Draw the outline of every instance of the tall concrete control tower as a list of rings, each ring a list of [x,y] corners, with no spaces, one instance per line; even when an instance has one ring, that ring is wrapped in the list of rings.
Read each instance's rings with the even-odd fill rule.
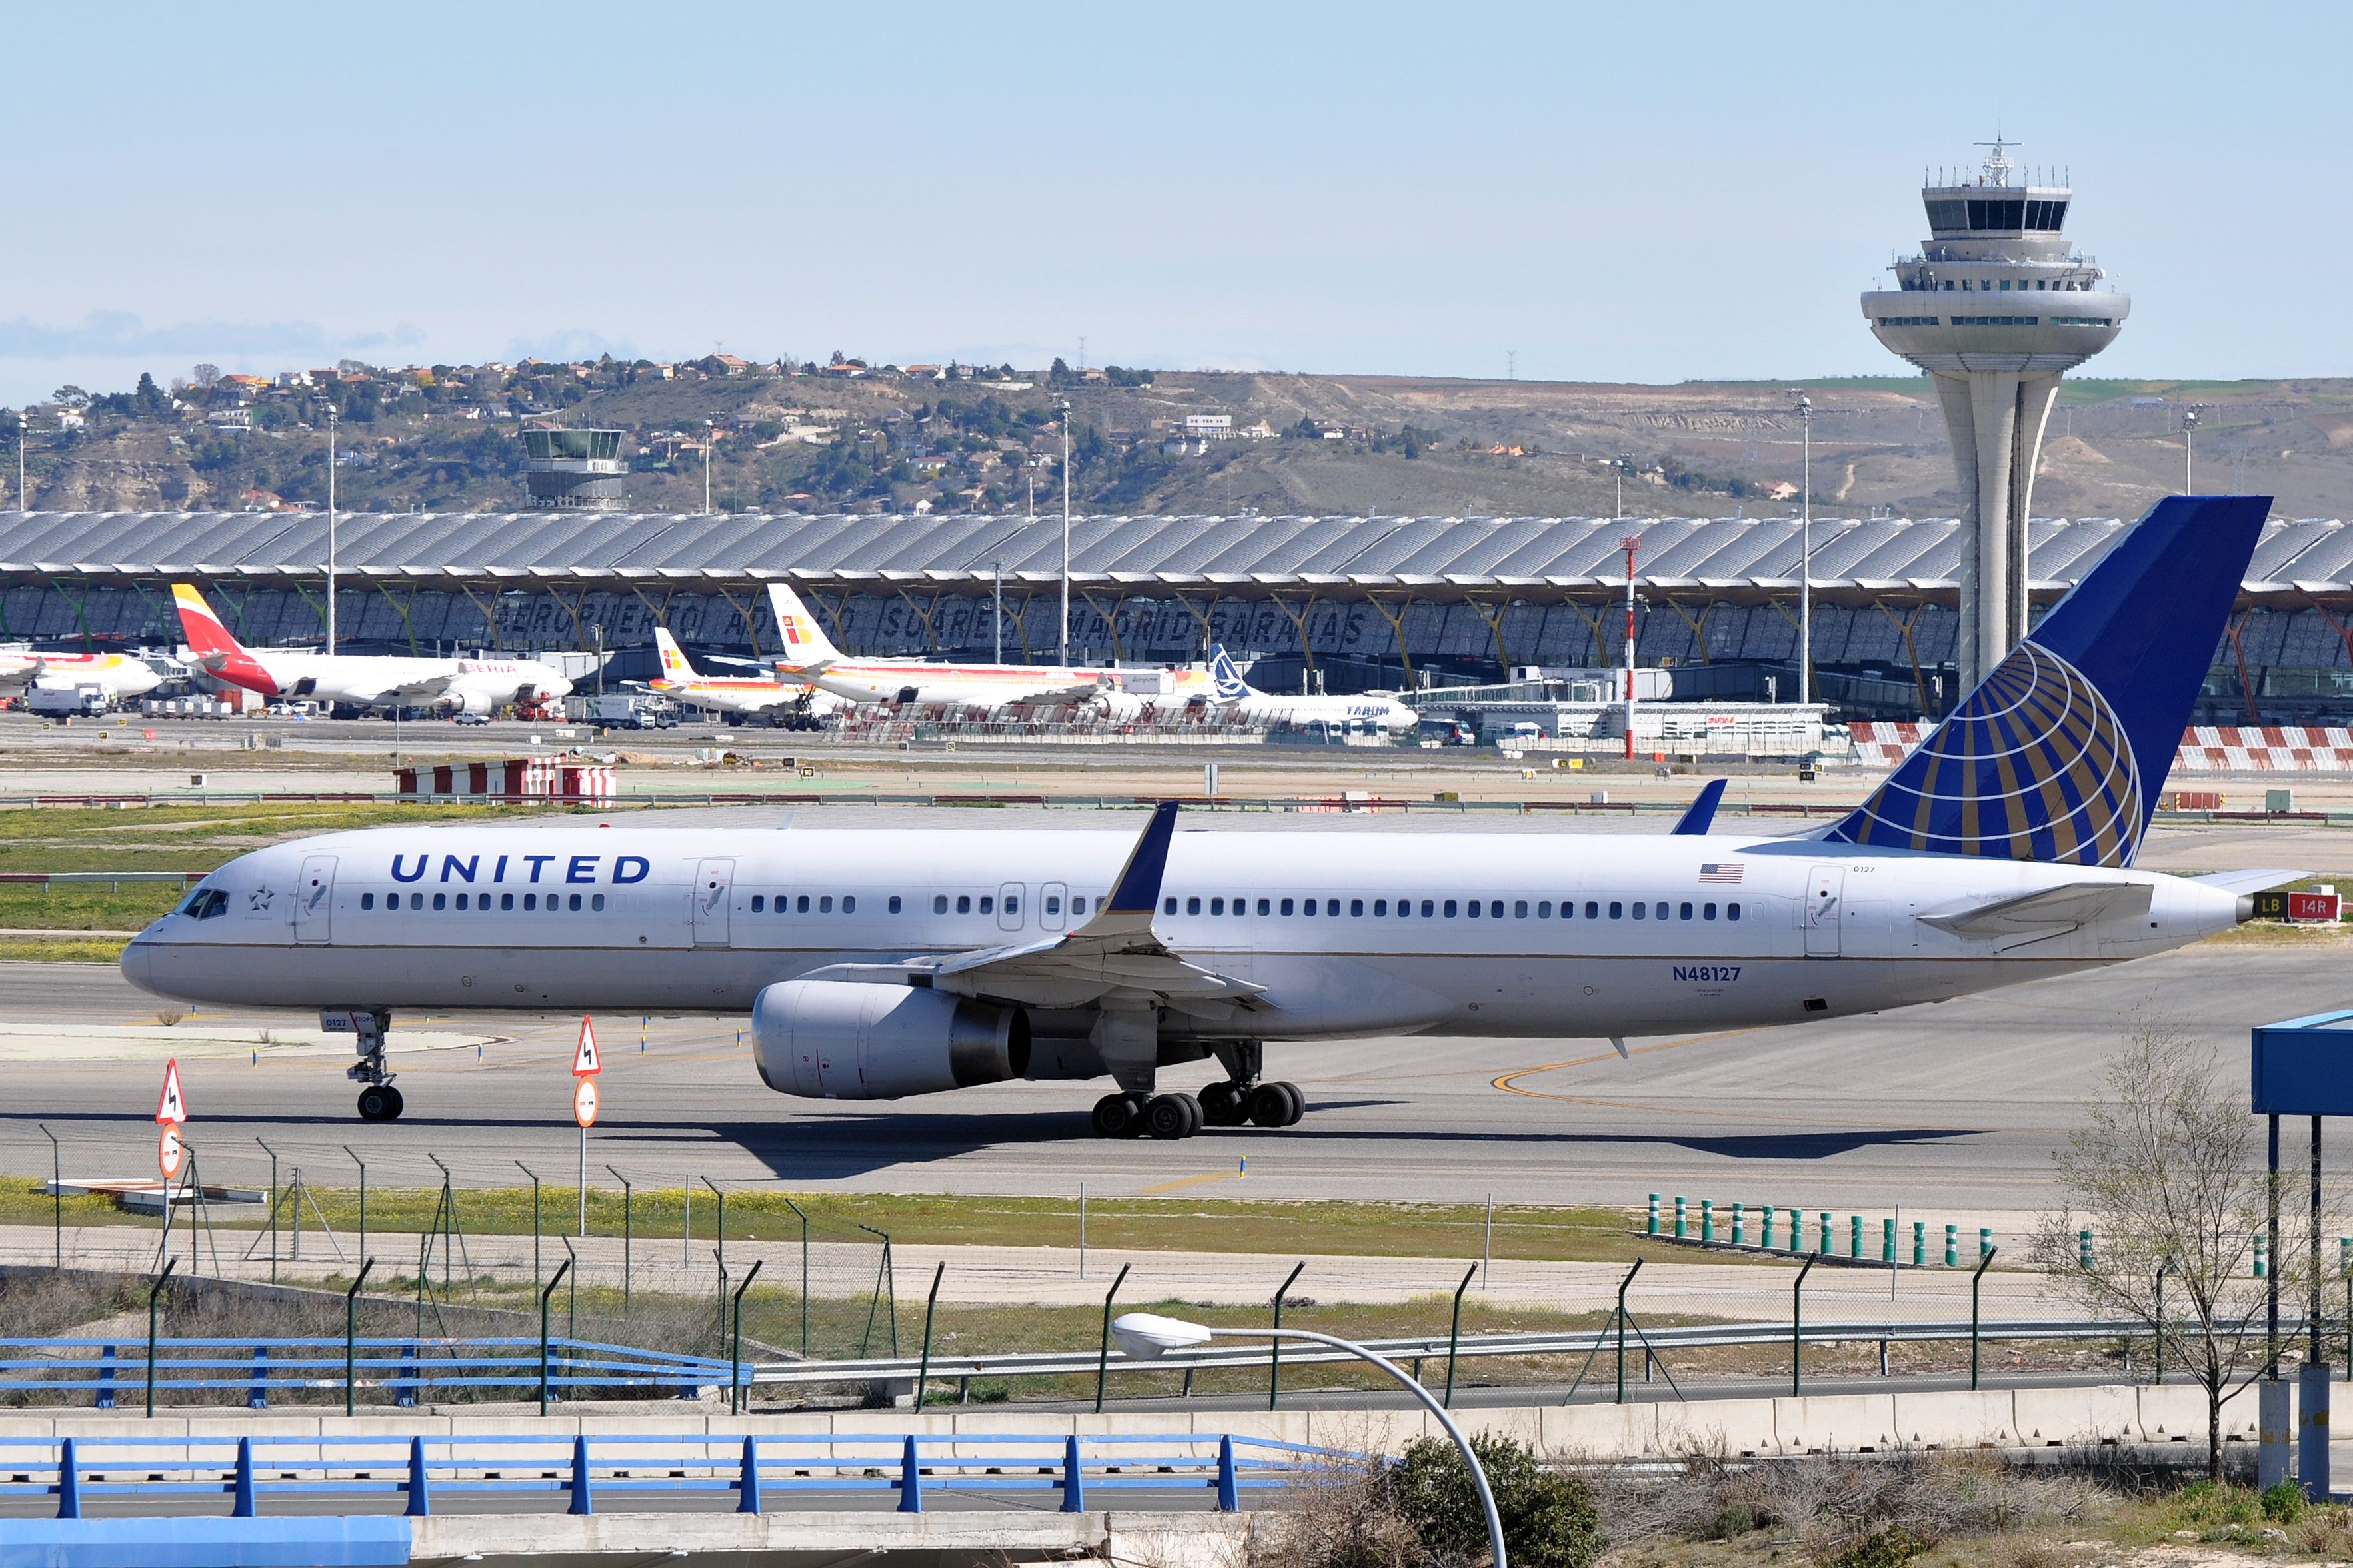
[[[2073,197],[2066,184],[2010,184],[2010,143],[1997,140],[1975,179],[1923,187],[1930,236],[1917,254],[1895,265],[1896,289],[1863,294],[1862,310],[1881,342],[1930,374],[1948,428],[1959,477],[1965,536],[1960,566],[1959,686],[1966,692],[1994,667],[2027,629],[2027,523],[2041,443],[2062,374],[2109,345],[2129,312],[2130,297],[2105,285],[2104,270],[2076,251],[2062,233]]]

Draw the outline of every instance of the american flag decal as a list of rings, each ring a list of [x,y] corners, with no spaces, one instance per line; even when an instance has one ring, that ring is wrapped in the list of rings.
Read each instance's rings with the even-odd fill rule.
[[[1729,885],[1742,883],[1744,865],[1738,861],[1720,863],[1701,863],[1698,881],[1704,885]]]

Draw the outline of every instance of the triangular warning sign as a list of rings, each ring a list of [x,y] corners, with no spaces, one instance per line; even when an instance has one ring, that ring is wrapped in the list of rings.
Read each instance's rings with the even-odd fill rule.
[[[584,1015],[573,1070],[575,1077],[586,1077],[598,1073],[601,1065],[591,1018]]]
[[[160,1124],[178,1125],[185,1123],[187,1117],[175,1058],[167,1061],[166,1071],[154,1119]]]

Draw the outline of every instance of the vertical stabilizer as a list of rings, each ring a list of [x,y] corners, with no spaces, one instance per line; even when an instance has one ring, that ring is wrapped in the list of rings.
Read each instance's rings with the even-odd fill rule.
[[[799,669],[820,667],[840,661],[843,657],[821,628],[818,622],[787,584],[772,582],[768,586],[771,605],[777,624],[782,647],[778,659],[778,667]]]
[[[1221,701],[1235,701],[1250,696],[1250,689],[1240,675],[1229,656],[1220,644],[1212,647],[1210,670],[1215,700]]]
[[[2264,497],[2174,497],[2162,501],[2105,555],[1860,807],[1821,835],[1830,840],[1950,854],[2112,867],[2132,864],[2271,506]]]

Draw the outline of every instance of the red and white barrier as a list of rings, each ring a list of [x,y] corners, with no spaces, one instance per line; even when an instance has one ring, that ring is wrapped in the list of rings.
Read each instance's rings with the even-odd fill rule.
[[[554,758],[535,757],[487,762],[403,767],[396,770],[398,794],[417,798],[536,800],[590,805],[611,805],[617,795],[616,770],[608,765],[568,763]]]
[[[2353,772],[2353,731],[2333,727],[2276,726],[2198,726],[2185,731],[2173,766],[2174,774],[2256,772],[2334,773]],[[1862,764],[1893,769],[1935,728],[1925,722],[1858,721],[1850,726],[1855,760]]]

